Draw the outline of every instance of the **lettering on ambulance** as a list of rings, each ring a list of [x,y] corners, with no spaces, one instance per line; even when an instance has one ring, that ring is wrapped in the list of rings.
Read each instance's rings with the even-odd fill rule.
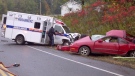
[[[15,26],[13,28],[15,29],[26,30],[28,29],[24,27],[19,27]]]
[[[18,18],[18,21],[29,22],[29,23],[33,23],[33,20],[28,19]]]

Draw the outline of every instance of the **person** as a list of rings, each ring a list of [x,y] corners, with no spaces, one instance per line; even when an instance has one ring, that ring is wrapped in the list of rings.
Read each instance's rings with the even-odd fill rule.
[[[53,35],[55,35],[55,32],[53,27],[51,27],[48,32],[47,31],[50,41],[51,48],[53,45],[54,47],[54,39]]]

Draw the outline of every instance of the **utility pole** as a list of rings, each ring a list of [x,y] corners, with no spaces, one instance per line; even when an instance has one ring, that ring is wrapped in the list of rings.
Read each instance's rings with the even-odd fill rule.
[[[53,14],[53,0],[51,0],[51,14]]]
[[[40,1],[40,16],[41,14],[41,0]]]

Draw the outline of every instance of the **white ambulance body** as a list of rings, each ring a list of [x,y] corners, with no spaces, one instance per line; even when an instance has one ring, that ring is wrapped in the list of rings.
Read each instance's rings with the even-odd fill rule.
[[[18,12],[8,11],[7,14],[6,24],[6,28],[4,37],[7,38],[11,39],[12,40],[16,40],[14,41],[18,44],[24,44],[25,42],[30,43],[48,44],[49,44],[49,40],[48,36],[46,32],[47,31],[53,26],[55,30],[58,30],[56,31],[64,33],[68,33],[70,32],[66,25],[62,22],[53,17],[47,16],[36,15],[32,14],[22,13]],[[67,44],[70,40],[69,38],[65,36],[55,35],[54,36],[54,44]]]

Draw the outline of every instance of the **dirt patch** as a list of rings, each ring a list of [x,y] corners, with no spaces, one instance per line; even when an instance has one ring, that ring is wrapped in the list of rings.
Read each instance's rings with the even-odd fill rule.
[[[5,51],[0,51],[0,52],[4,52]]]
[[[1,42],[9,42],[6,40],[1,40]]]

